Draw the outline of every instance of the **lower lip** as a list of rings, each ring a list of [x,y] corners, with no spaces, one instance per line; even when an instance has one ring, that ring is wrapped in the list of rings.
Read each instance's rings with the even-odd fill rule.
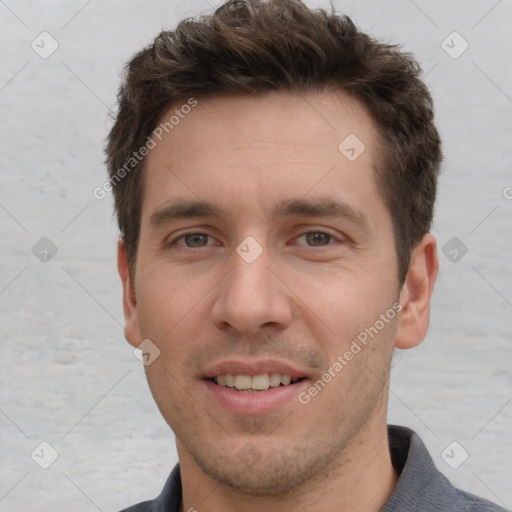
[[[246,414],[250,415],[263,414],[274,410],[286,402],[296,397],[302,390],[308,386],[308,380],[304,379],[293,384],[271,388],[265,391],[251,392],[236,391],[231,388],[220,386],[209,380],[203,380],[204,384],[208,391],[221,406],[230,411],[239,414]]]

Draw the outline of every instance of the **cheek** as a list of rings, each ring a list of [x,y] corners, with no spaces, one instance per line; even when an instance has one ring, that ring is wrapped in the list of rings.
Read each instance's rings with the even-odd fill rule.
[[[195,352],[201,353],[211,338],[208,334],[212,332],[211,317],[216,279],[203,275],[194,279],[184,273],[170,267],[154,265],[152,270],[145,273],[140,283],[138,305],[139,324],[142,336],[151,340],[161,350],[157,360],[146,368],[147,377],[154,394],[159,395],[159,401],[168,402],[173,409],[179,408],[179,399],[181,387],[189,377],[185,361]],[[174,397],[169,402],[168,397]]]
[[[195,425],[200,418],[200,411],[198,411],[194,401],[191,401],[189,395],[183,392],[184,384],[181,377],[176,371],[176,369],[169,365],[169,359],[163,354],[149,366],[145,367],[147,380],[154,400],[163,416],[174,431],[176,427],[175,422],[176,418],[188,418],[187,425]]]
[[[163,265],[146,266],[141,273],[137,288],[137,305],[142,335],[149,338],[154,337],[155,342],[167,343],[168,338],[172,339],[177,328],[191,320],[200,308],[201,301],[205,298],[209,289],[208,282],[195,280],[192,286],[189,278],[184,277],[183,273],[167,268]]]
[[[294,291],[300,300],[301,316],[305,319],[309,319],[312,328],[316,324],[316,332],[322,326],[328,336],[334,343],[349,342],[363,330],[373,325],[392,305],[395,299],[394,292],[395,285],[391,278],[393,274],[388,271],[382,271],[378,268],[369,272],[366,264],[364,269],[353,266],[349,269],[339,268],[327,268],[324,275],[316,275],[315,278],[296,275],[292,281]]]

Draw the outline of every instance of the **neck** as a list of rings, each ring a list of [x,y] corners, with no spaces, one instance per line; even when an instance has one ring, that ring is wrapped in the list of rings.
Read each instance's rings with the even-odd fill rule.
[[[210,512],[234,512],[242,509],[248,512],[258,512],[263,509],[269,509],[275,512],[286,512],[299,509],[327,512],[332,510],[356,512],[378,512],[385,504],[392,492],[398,479],[398,475],[392,466],[389,449],[386,423],[382,420],[379,425],[367,424],[351,441],[336,460],[332,464],[301,487],[281,496],[252,496],[222,485],[205,475],[197,466],[181,444],[177,441],[180,464],[183,494],[180,512],[208,510]]]

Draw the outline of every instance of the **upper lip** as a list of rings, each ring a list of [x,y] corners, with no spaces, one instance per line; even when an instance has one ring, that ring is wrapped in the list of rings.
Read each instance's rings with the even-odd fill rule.
[[[202,378],[206,379],[210,379],[217,376],[230,374],[235,375],[248,375],[252,376],[264,374],[278,373],[282,375],[288,375],[292,378],[296,378],[307,377],[307,372],[299,368],[292,367],[288,363],[276,360],[250,361],[233,360],[220,362],[208,367],[203,373]]]

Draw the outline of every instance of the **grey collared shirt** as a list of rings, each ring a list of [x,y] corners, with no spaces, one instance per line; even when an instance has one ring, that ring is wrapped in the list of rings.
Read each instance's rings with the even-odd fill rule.
[[[447,478],[437,469],[425,446],[418,435],[409,428],[399,426],[389,425],[388,430],[389,443],[392,462],[400,477],[393,492],[380,512],[507,512],[505,509],[489,501],[458,489],[451,485]],[[168,478],[161,493],[155,500],[147,501],[126,509],[121,512],[178,512],[182,495],[181,481],[179,464],[177,464]]]

